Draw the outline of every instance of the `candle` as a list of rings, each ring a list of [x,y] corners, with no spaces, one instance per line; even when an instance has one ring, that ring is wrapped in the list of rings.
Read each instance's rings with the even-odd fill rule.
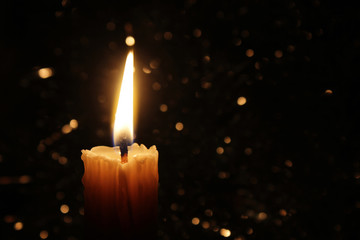
[[[94,147],[90,150],[82,150],[82,154],[81,158],[84,163],[84,175],[82,180],[84,187],[85,215],[85,238],[90,239],[156,239],[156,233],[158,194],[158,152],[155,145],[148,149],[143,145],[134,144],[127,146],[132,142],[133,134],[133,55],[131,51],[127,57],[119,99],[115,116],[114,129],[114,144],[119,146],[114,147],[98,146]]]

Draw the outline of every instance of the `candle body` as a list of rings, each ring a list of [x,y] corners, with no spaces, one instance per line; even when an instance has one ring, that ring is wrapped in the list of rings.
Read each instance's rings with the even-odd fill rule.
[[[156,239],[157,208],[158,204],[158,152],[154,146],[148,149],[143,145],[133,144],[128,150],[128,163],[121,163],[120,153],[118,149],[109,147],[101,146],[95,147],[90,150],[83,150],[81,157],[84,163],[84,174],[83,178],[85,209],[85,221],[86,225],[85,234],[87,239]]]

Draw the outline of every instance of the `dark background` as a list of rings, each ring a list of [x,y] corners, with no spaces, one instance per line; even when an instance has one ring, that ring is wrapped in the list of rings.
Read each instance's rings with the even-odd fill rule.
[[[124,42],[127,35],[135,36],[135,58],[138,98],[136,141],[147,146],[156,145],[160,153],[159,164],[160,185],[158,239],[223,239],[221,229],[230,229],[230,239],[359,239],[360,190],[359,128],[359,118],[354,116],[359,110],[358,89],[360,62],[359,8],[339,1],[203,1],[199,0],[165,1],[31,1],[14,0],[1,2],[0,65],[0,125],[0,239],[40,239],[40,231],[48,239],[83,239],[83,203],[81,178],[84,170],[79,151],[99,145],[112,145],[111,117],[116,85],[129,49]],[[78,120],[78,128],[65,135],[61,129],[73,119]],[[53,76],[42,80],[37,73],[40,68],[52,68]],[[64,215],[59,209],[64,203],[71,209]],[[242,96],[247,100],[245,105],[237,105],[237,99]],[[183,123],[184,129],[178,132],[174,126],[179,122]],[[160,111],[160,104],[167,104],[167,112]],[[191,222],[196,216],[201,222],[197,225]],[[231,137],[231,143],[224,143],[225,137]],[[23,229],[15,230],[20,221]]]

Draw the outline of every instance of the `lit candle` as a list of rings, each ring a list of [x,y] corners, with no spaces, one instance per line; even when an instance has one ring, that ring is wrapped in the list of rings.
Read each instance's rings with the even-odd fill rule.
[[[100,146],[94,147],[90,150],[82,150],[82,159],[84,163],[84,174],[83,178],[85,209],[85,220],[86,224],[85,235],[86,239],[156,239],[157,208],[158,200],[158,152],[155,145],[148,149],[143,145],[140,146],[135,143],[129,146],[133,140],[133,74],[134,70],[133,55],[131,51],[127,57],[114,123],[114,144],[120,146],[112,147]]]

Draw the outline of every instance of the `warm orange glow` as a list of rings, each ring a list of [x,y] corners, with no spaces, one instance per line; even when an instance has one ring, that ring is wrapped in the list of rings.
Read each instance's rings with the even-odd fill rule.
[[[179,122],[177,122],[175,126],[176,130],[181,131],[182,131],[184,127],[183,123]]]
[[[16,222],[14,225],[14,229],[18,231],[22,229],[23,227],[23,223],[21,222]]]
[[[68,205],[64,204],[62,206],[61,204],[60,211],[64,214],[65,214],[69,212],[69,210],[70,210]]]
[[[50,77],[53,76],[53,70],[50,68],[42,68],[38,70],[38,73],[39,77],[45,79]]]
[[[134,46],[135,45],[135,41],[134,37],[130,36],[128,36],[125,41],[126,45],[129,46]]]
[[[70,124],[69,124],[72,129],[76,129],[78,126],[78,121],[76,119],[72,119],[70,122]]]
[[[192,219],[192,224],[194,225],[198,225],[200,222],[199,218],[195,217]]]
[[[237,100],[237,104],[240,106],[244,105],[247,101],[245,97],[239,97]]]
[[[224,141],[227,145],[228,144],[231,142],[231,138],[228,136],[227,135],[224,139]]]
[[[40,237],[41,239],[45,239],[48,238],[48,232],[45,230],[44,230],[40,232]]]
[[[116,110],[115,118],[114,123],[114,128],[113,132],[114,136],[114,143],[115,145],[122,141],[120,140],[127,137],[131,142],[133,139],[133,89],[134,57],[133,52],[129,52],[126,60],[124,72]]]
[[[224,237],[229,237],[231,235],[231,231],[228,229],[223,228],[220,230],[220,234]]]

